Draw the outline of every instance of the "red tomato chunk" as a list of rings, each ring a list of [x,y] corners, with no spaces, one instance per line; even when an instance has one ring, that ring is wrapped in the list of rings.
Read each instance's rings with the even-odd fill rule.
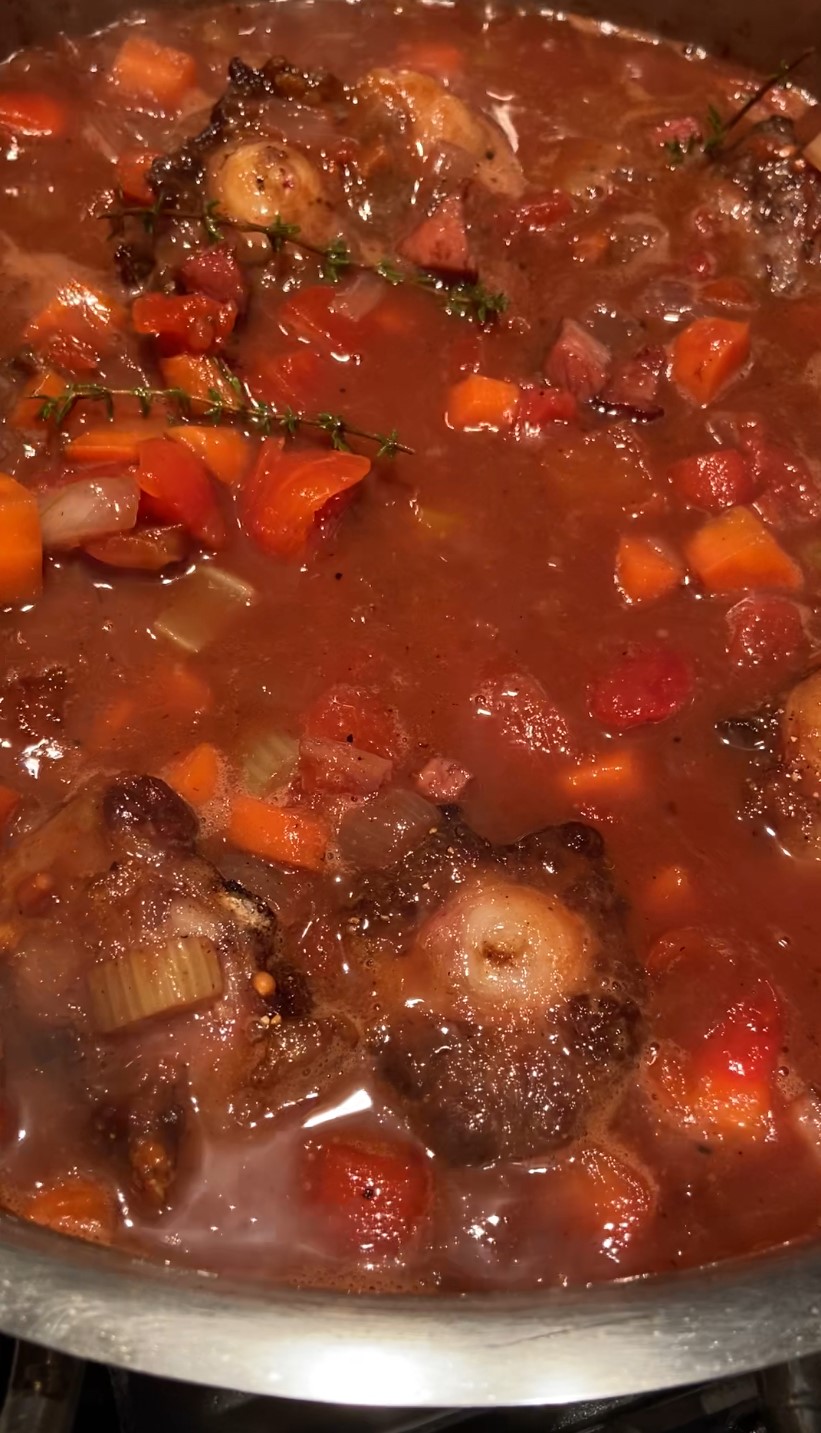
[[[631,650],[622,655],[592,686],[590,692],[590,710],[595,719],[610,730],[621,731],[666,720],[680,711],[691,698],[694,685],[692,669],[688,660],[675,650],[659,646]]]

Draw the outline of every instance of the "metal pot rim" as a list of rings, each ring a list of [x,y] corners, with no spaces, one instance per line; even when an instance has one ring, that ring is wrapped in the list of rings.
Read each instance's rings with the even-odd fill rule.
[[[523,1295],[474,1294],[465,1296],[353,1295],[271,1288],[134,1259],[119,1252],[87,1245],[6,1217],[0,1220],[0,1326],[6,1331],[79,1356],[157,1375],[266,1395],[373,1406],[453,1407],[561,1403],[639,1393],[746,1371],[821,1349],[821,1244],[802,1244],[721,1265],[628,1281]]]

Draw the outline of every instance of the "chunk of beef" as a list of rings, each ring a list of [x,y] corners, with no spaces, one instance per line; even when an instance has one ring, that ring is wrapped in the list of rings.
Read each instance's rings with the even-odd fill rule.
[[[775,293],[787,293],[798,280],[804,262],[817,263],[821,254],[821,176],[803,157],[793,121],[779,115],[751,128],[737,143],[719,150],[718,169],[743,190],[749,199],[751,220],[759,235],[762,266]]]
[[[482,1163],[499,1158],[522,1158],[554,1148],[578,1135],[620,1085],[636,1056],[642,1030],[636,1002],[642,981],[626,939],[624,901],[615,889],[599,832],[579,822],[547,828],[511,845],[495,846],[478,838],[451,809],[439,829],[391,872],[359,881],[352,892],[353,932],[361,948],[373,942],[379,961],[385,961],[385,941],[402,956],[395,973],[400,982],[397,1019],[387,1019],[378,1052],[380,1075],[400,1101],[415,1129],[433,1148],[455,1161]]]
[[[666,366],[667,359],[663,348],[647,347],[630,357],[618,359],[615,363],[609,380],[598,396],[597,405],[612,416],[625,417],[634,421],[651,421],[663,416],[664,411],[658,400],[660,382]]]
[[[752,773],[747,813],[775,834],[782,847],[798,858],[821,860],[821,670],[816,670],[797,683],[786,696],[781,706],[780,722],[770,714],[763,731],[760,749],[767,750],[770,762]]]
[[[548,354],[544,366],[544,373],[549,383],[558,388],[567,390],[583,403],[598,396],[606,386],[611,365],[611,355],[609,350],[586,329],[572,319],[565,319],[562,323],[559,334]]]
[[[102,1104],[94,1116],[95,1129],[107,1147],[120,1162],[126,1182],[138,1204],[158,1212],[168,1205],[177,1173],[179,1151],[184,1132],[184,1106],[178,1081],[172,1078],[145,1080],[135,1093],[117,1103]]]
[[[497,1028],[450,1021],[444,1023],[430,1012],[414,1012],[388,1030],[380,1056],[381,1073],[401,1100],[417,1133],[437,1153],[458,1164],[484,1164],[500,1159],[525,1159],[552,1151],[584,1133],[589,1115],[611,1095],[638,1054],[640,1023],[637,1007],[629,1003],[591,999],[568,1004],[554,1020],[537,1021],[532,1027]]]

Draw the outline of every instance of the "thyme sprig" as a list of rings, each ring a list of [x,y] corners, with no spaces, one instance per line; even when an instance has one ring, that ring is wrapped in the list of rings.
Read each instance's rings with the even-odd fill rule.
[[[315,244],[303,237],[299,225],[284,221],[278,214],[269,225],[237,221],[222,213],[215,200],[191,209],[176,206],[172,197],[160,193],[152,205],[117,204],[103,211],[102,216],[116,226],[128,217],[138,220],[147,234],[154,235],[161,220],[194,222],[200,224],[208,243],[220,242],[226,229],[266,236],[275,255],[288,246],[318,258],[323,279],[330,283],[337,283],[349,272],[372,272],[392,285],[409,284],[441,298],[448,313],[486,325],[508,307],[507,295],[499,291],[491,291],[479,282],[464,281],[451,285],[427,270],[408,265],[401,265],[387,258],[372,264],[357,260],[344,238],[340,235],[325,246]]]
[[[327,436],[336,451],[350,451],[349,438],[377,445],[377,457],[392,457],[401,452],[409,454],[414,450],[401,442],[396,428],[386,434],[371,432],[349,422],[342,415],[326,412],[307,414],[287,406],[281,409],[255,399],[246,386],[237,376],[221,368],[220,376],[236,395],[238,401],[232,402],[216,387],[209,389],[207,407],[199,408],[206,400],[195,398],[180,387],[156,387],[142,386],[115,388],[95,383],[70,383],[61,393],[44,398],[38,411],[39,419],[56,427],[62,427],[79,403],[98,402],[104,406],[108,418],[113,418],[116,398],[131,398],[137,401],[144,418],[159,404],[170,407],[187,420],[195,415],[198,422],[220,424],[232,420],[266,437],[281,431],[286,437],[293,437],[304,428],[318,430]]]
[[[730,134],[755,106],[773,89],[781,85],[787,78],[817,51],[811,46],[791,61],[781,63],[777,70],[767,77],[737,110],[725,120],[715,105],[709,106],[699,134],[692,135],[685,142],[675,138],[665,143],[664,147],[670,157],[672,165],[676,167],[692,154],[698,152],[709,158],[715,157],[724,146]]]

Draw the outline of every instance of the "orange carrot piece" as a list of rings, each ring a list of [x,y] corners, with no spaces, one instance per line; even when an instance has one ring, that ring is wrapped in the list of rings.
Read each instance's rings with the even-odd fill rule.
[[[687,868],[679,864],[671,864],[661,868],[649,879],[639,900],[640,908],[647,917],[669,924],[674,920],[679,921],[695,902],[695,889],[691,874]]]
[[[514,421],[521,390],[516,384],[478,374],[472,374],[458,382],[450,388],[447,401],[446,422],[450,428],[463,431],[490,429],[497,431],[511,427]]]
[[[269,861],[317,871],[322,869],[329,838],[329,832],[325,822],[311,813],[279,807],[268,801],[240,793],[231,802],[228,836],[233,845]]]
[[[186,446],[202,460],[214,477],[227,485],[234,485],[242,482],[250,468],[254,453],[254,445],[248,437],[234,429],[187,424],[171,427],[167,432],[167,437]]]
[[[87,429],[67,443],[64,450],[65,456],[74,464],[115,463],[133,465],[139,461],[139,445],[148,439],[159,435],[164,431],[161,423],[146,420],[133,424],[125,423],[121,424],[111,423]]]
[[[199,807],[204,805],[216,794],[221,774],[221,756],[211,743],[202,743],[171,763],[165,768],[164,779],[190,806]]]
[[[751,308],[755,302],[754,297],[749,288],[742,280],[733,276],[726,276],[706,281],[701,287],[701,298],[713,304],[739,308]]]
[[[756,514],[749,508],[737,506],[706,522],[689,540],[685,547],[685,554],[689,565],[710,593],[724,593],[753,588],[779,588],[796,589],[803,584],[803,571],[786,552]]]
[[[181,388],[192,399],[191,412],[203,413],[213,406],[215,392],[223,402],[231,406],[237,404],[237,395],[219,367],[210,358],[188,354],[179,354],[160,360],[160,367],[166,387]]]
[[[116,160],[115,167],[116,185],[125,199],[138,204],[153,204],[155,196],[148,183],[148,173],[157,155],[155,151],[128,151]]]
[[[20,483],[6,474],[0,474],[0,605],[26,603],[35,599],[41,592],[43,560],[41,530],[38,506],[35,496]]]
[[[116,55],[111,72],[111,78],[121,93],[133,99],[143,99],[156,104],[165,109],[177,108],[188,90],[196,84],[196,62],[191,54],[169,47],[160,45],[143,36],[135,34],[127,38]]]
[[[282,557],[292,557],[300,553],[308,541],[318,515],[329,501],[361,483],[370,470],[370,461],[362,455],[335,451],[282,453],[268,440],[260,455],[260,459],[243,492],[244,506],[243,520],[248,532],[263,550]]]
[[[625,534],[620,541],[616,558],[616,584],[627,603],[636,603],[658,599],[673,591],[680,583],[684,574],[684,567],[679,558],[666,545],[651,537],[639,534]]]
[[[11,820],[22,800],[20,793],[12,788],[0,785],[0,829],[5,828]]]
[[[748,358],[750,351],[750,323],[718,317],[696,319],[675,337],[672,346],[672,377],[682,391],[696,403],[702,406],[709,404],[719,391],[737,374]]]
[[[51,366],[66,369],[71,372],[93,372],[98,366],[102,357],[111,352],[116,343],[118,331],[125,327],[125,310],[108,296],[76,280],[71,280],[60,288],[45,308],[32,318],[24,329],[23,336]]]
[[[116,1206],[111,1192],[102,1184],[90,1178],[75,1176],[51,1182],[34,1191],[20,1204],[20,1213],[27,1219],[61,1233],[95,1242],[110,1243],[114,1236],[116,1225]]]
[[[29,379],[21,396],[12,410],[7,420],[10,426],[23,429],[40,426],[43,422],[40,416],[43,400],[50,397],[56,397],[64,392],[66,387],[66,380],[53,370],[47,370]]]
[[[8,132],[17,137],[30,138],[57,137],[65,133],[69,122],[69,110],[60,101],[44,93],[20,91],[0,92],[0,131]]]
[[[426,73],[447,79],[456,77],[465,71],[465,55],[460,47],[446,42],[411,41],[401,46],[397,55],[397,62],[404,69]]]
[[[167,667],[163,665],[156,678],[157,684],[156,689],[161,695],[161,706],[173,715],[194,718],[210,710],[213,704],[213,693],[209,684],[203,676],[186,663],[179,662]]]
[[[644,776],[640,762],[632,749],[621,749],[611,753],[604,753],[570,768],[563,776],[563,784],[566,790],[575,797],[590,799],[614,795],[627,798],[635,796],[644,787]]]
[[[137,717],[138,707],[135,697],[122,695],[115,698],[98,713],[91,724],[88,744],[92,749],[99,750],[112,746]]]

